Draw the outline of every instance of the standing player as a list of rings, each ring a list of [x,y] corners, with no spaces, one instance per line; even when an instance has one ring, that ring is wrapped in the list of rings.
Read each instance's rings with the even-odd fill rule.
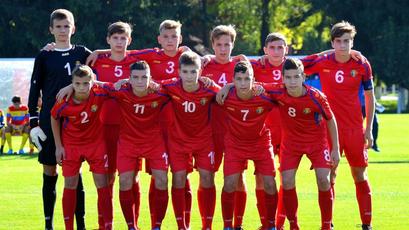
[[[210,37],[215,56],[211,60],[203,69],[202,76],[208,77],[214,81],[220,86],[222,87],[229,83],[231,83],[234,75],[234,67],[238,60],[231,57],[231,54],[233,49],[236,36],[236,31],[232,25],[219,25],[212,30]],[[224,137],[226,128],[225,115],[223,110],[218,106],[213,106],[212,111],[211,119],[213,131],[213,136],[215,151],[216,171],[220,166],[223,158],[224,146]],[[241,229],[243,215],[245,210],[247,194],[243,176],[237,186],[234,215],[234,227],[237,229]]]
[[[81,165],[84,159],[89,163],[90,169],[93,173],[94,182],[97,188],[98,196],[98,206],[102,207],[104,226],[106,230],[112,229],[112,204],[110,201],[110,192],[107,180],[106,170],[107,164],[107,157],[102,132],[102,125],[99,117],[102,105],[108,96],[103,89],[93,84],[94,75],[90,67],[83,65],[77,65],[72,72],[72,84],[74,91],[73,97],[67,101],[63,100],[56,103],[51,111],[51,125],[56,148],[55,154],[57,163],[62,166],[64,181],[64,189],[62,201],[65,229],[69,230],[73,230],[73,217],[75,210],[77,195],[76,191]]]
[[[22,138],[18,154],[24,154],[24,147],[29,137],[29,115],[27,106],[21,104],[21,97],[15,95],[12,99],[12,105],[8,107],[7,114],[7,125],[5,129],[5,138],[9,146],[8,154],[13,154],[12,137],[13,133],[18,133],[22,135]],[[30,143],[30,155],[33,151],[33,147]]]
[[[253,66],[255,80],[258,82],[269,83],[282,83],[282,68],[283,64],[286,59],[285,56],[288,52],[288,48],[286,38],[280,33],[271,33],[266,37],[263,49],[266,56],[265,61],[259,60],[251,60],[252,68]],[[274,107],[268,115],[265,122],[271,133],[271,141],[274,148],[274,153],[279,156],[281,137],[281,124],[279,111],[277,107]],[[261,222],[265,226],[264,219],[265,221],[264,192],[262,178],[256,177],[256,190],[257,206]],[[282,195],[282,188],[280,185],[276,219],[276,223],[277,229],[284,225],[285,218],[285,211],[283,210]]]
[[[252,92],[254,79],[253,75],[253,71],[250,63],[243,61],[235,64],[233,81],[235,87],[229,93],[228,97],[224,103],[224,109],[227,115],[228,127],[226,131],[225,142],[224,179],[224,184],[221,199],[224,224],[224,229],[233,229],[233,210],[235,210],[235,191],[241,175],[245,168],[248,160],[253,160],[255,165],[256,173],[262,176],[264,184],[264,203],[266,211],[266,225],[262,229],[275,229],[275,216],[277,204],[277,191],[274,176],[275,176],[274,161],[270,137],[270,133],[264,122],[266,117],[273,106],[273,102],[264,95],[254,97]]]
[[[311,162],[316,174],[319,193],[319,204],[321,212],[321,229],[326,230],[331,230],[333,203],[333,198],[330,183],[330,169],[337,167],[340,158],[339,153],[338,140],[336,122],[325,96],[321,92],[314,88],[304,85],[305,76],[302,63],[298,59],[288,58],[283,65],[283,80],[284,84],[263,84],[272,99],[278,102],[282,123],[283,137],[281,142],[280,157],[280,170],[282,179],[283,195],[285,210],[290,223],[290,229],[299,229],[297,218],[298,201],[295,186],[295,178],[297,169],[303,154],[307,155]],[[327,128],[332,142],[332,149],[330,153],[327,140]],[[326,126],[323,120],[324,119],[326,120]]]
[[[334,25],[331,30],[331,42],[332,46],[335,50],[333,54],[321,56],[317,55],[308,56],[302,60],[304,64],[306,74],[318,73],[320,76],[322,88],[334,113],[337,118],[340,147],[340,151],[344,152],[350,166],[352,175],[355,182],[356,190],[356,195],[359,207],[362,224],[362,229],[371,229],[372,208],[371,199],[371,189],[369,183],[366,169],[368,165],[368,160],[367,149],[371,147],[373,142],[372,131],[372,125],[374,113],[374,96],[371,65],[368,62],[364,63],[355,60],[351,58],[351,51],[356,30],[354,26],[347,22],[343,21]],[[366,128],[363,127],[363,121],[358,93],[362,83],[365,91],[366,116]],[[334,187],[335,179],[335,171],[333,171],[331,177],[332,188]]]
[[[196,53],[190,52],[184,52],[180,58],[179,63],[179,73],[181,80],[174,79],[163,82],[163,87],[171,97],[171,101],[174,109],[174,119],[169,134],[169,148],[171,169],[173,174],[172,183],[172,202],[178,226],[178,229],[190,229],[186,224],[185,215],[186,201],[185,192],[185,188],[187,173],[191,172],[194,166],[199,171],[200,179],[198,194],[199,210],[202,217],[202,229],[211,229],[212,221],[215,207],[216,195],[214,180],[215,165],[213,143],[209,113],[211,104],[219,88],[214,82],[210,88],[206,88],[203,83],[198,81],[201,71],[201,63],[200,58]],[[193,166],[193,157],[195,161]]]
[[[50,19],[50,31],[54,36],[56,45],[54,52],[43,51],[36,57],[31,82],[28,105],[30,116],[30,125],[31,129],[30,133],[32,140],[36,145],[39,151],[39,161],[43,166],[43,186],[42,190],[45,224],[45,229],[53,229],[53,218],[56,195],[56,191],[55,187],[58,178],[55,155],[55,144],[53,138],[50,121],[50,112],[55,102],[55,96],[60,89],[70,84],[71,80],[71,72],[76,63],[84,63],[90,52],[86,47],[71,44],[71,36],[75,33],[74,17],[70,11],[63,9],[59,9],[52,12]],[[84,195],[81,176],[80,175],[77,190],[76,222],[78,229],[85,229],[84,218],[85,212],[84,207]],[[41,113],[38,112],[38,100],[41,94],[42,100],[42,104]]]
[[[153,216],[156,229],[160,229],[162,221],[166,213],[168,201],[167,179],[168,157],[159,124],[159,118],[162,108],[169,99],[168,95],[161,92],[149,93],[148,88],[151,78],[148,64],[144,61],[138,61],[130,66],[129,84],[122,87],[119,91],[115,91],[110,83],[104,85],[108,90],[109,95],[115,98],[119,105],[122,117],[120,124],[120,131],[118,144],[117,163],[120,179],[120,202],[125,219],[128,225],[128,229],[137,229],[136,224],[134,211],[139,209],[139,202],[135,202],[132,190],[135,176],[138,172],[140,164],[139,162],[142,157],[146,159],[151,168],[152,176],[155,177],[155,198],[154,202],[155,212]]]

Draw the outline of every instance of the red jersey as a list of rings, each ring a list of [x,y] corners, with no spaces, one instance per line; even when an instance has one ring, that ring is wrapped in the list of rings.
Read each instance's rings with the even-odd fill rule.
[[[234,75],[234,67],[238,60],[233,60],[227,63],[223,64],[218,63],[214,58],[203,68],[202,72],[202,76],[208,77],[209,78],[216,82],[219,86],[224,87],[227,83],[231,83],[233,79]]]
[[[306,144],[313,144],[318,142],[316,141],[327,141],[327,136],[326,124],[322,119],[329,120],[333,117],[332,112],[325,95],[318,90],[312,87],[304,85],[306,89],[306,94],[300,97],[293,97],[288,94],[284,84],[264,84],[265,89],[270,95],[273,100],[278,102],[282,123],[282,143],[284,143],[288,146],[292,143],[297,144],[301,143]]]
[[[7,122],[13,125],[17,125],[18,126],[27,124],[29,121],[29,116],[28,107],[24,105],[20,105],[20,106],[21,107],[17,108],[13,105],[9,107],[8,106],[7,115]],[[2,112],[1,115],[2,117]]]
[[[364,63],[355,60],[351,58],[347,63],[340,63],[335,60],[335,54],[320,56],[316,55],[308,56],[302,59],[305,69],[305,73],[309,75],[311,74],[318,73],[320,77],[320,81],[322,86],[322,90],[328,98],[329,103],[337,120],[339,130],[340,129],[351,129],[362,128],[363,124],[363,118],[361,110],[361,105],[359,99],[359,90],[362,84],[365,90],[373,90],[372,71],[370,64],[368,62]]]
[[[250,144],[264,139],[270,142],[270,133],[265,124],[265,118],[274,105],[273,101],[266,95],[255,96],[248,100],[242,100],[237,96],[235,86],[230,91],[223,107],[226,112],[228,124],[227,125],[227,136],[232,139],[233,142],[241,146]]]
[[[267,59],[265,65],[262,65],[260,61],[258,60],[250,60],[254,73],[255,80],[258,82],[271,83],[281,83],[283,82],[282,75],[282,71],[284,60],[279,66],[275,66],[271,64],[270,64]]]
[[[103,145],[103,139],[102,124],[99,117],[102,110],[102,106],[107,97],[106,91],[96,85],[95,84],[92,88],[88,99],[79,104],[75,103],[71,97],[68,102],[63,100],[55,104],[51,111],[51,116],[55,119],[62,119],[62,141],[63,145],[80,146],[101,142]]]
[[[145,60],[149,65],[152,78],[157,81],[169,79],[173,78],[177,78],[180,76],[178,75],[179,59],[183,52],[180,47],[177,53],[174,57],[169,56],[164,53],[163,49],[155,48],[151,49],[137,50],[131,51],[131,54],[135,56],[141,60]]]
[[[174,112],[174,121],[169,131],[169,135],[180,142],[188,144],[199,144],[203,142],[203,139],[212,137],[212,130],[210,124],[210,104],[214,101],[216,93],[219,91],[220,87],[216,84],[206,89],[201,82],[199,82],[200,86],[198,90],[194,92],[186,92],[183,88],[181,80],[173,79],[172,80],[163,81],[163,87],[170,96]]]
[[[162,91],[154,92],[142,97],[137,96],[132,92],[132,88],[130,84],[123,85],[120,90],[116,91],[115,90],[112,83],[104,83],[104,88],[108,90],[109,95],[115,98],[119,105],[121,116],[120,130],[119,139],[131,142],[139,146],[150,145],[157,142],[155,140],[162,135],[159,124],[159,116],[162,108],[169,100],[169,96]]]
[[[129,66],[138,60],[136,56],[133,55],[128,51],[125,58],[120,61],[115,61],[110,58],[111,54],[103,54],[99,56],[93,67],[95,73],[98,81],[109,82],[114,83],[121,79],[129,78],[130,74],[130,70]],[[111,99],[105,102],[102,108],[101,117],[101,121],[105,124],[114,124],[119,125],[121,119],[120,114],[115,111],[119,111],[119,107],[115,100]]]

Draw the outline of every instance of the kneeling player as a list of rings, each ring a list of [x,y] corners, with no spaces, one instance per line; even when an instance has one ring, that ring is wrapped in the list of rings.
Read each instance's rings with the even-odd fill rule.
[[[254,79],[253,71],[249,62],[240,62],[235,65],[233,82],[235,88],[231,89],[224,104],[224,108],[226,112],[228,120],[228,127],[225,138],[224,179],[224,184],[221,199],[224,224],[224,229],[232,229],[233,212],[235,203],[235,190],[241,174],[245,167],[247,160],[253,160],[256,168],[256,173],[262,176],[264,185],[265,197],[266,216],[267,220],[263,229],[275,229],[275,216],[277,204],[277,192],[275,180],[275,172],[273,156],[273,149],[270,140],[270,132],[267,128],[264,122],[266,117],[273,106],[271,99],[264,95],[254,97],[252,92]]]
[[[112,229],[112,213],[112,205],[110,201],[110,191],[108,186],[106,172],[107,168],[105,144],[103,144],[102,127],[99,116],[101,107],[107,96],[101,88],[93,84],[94,75],[89,67],[84,65],[78,65],[72,72],[72,79],[74,94],[72,98],[67,101],[63,101],[56,103],[51,112],[51,124],[56,147],[56,160],[59,165],[62,165],[63,175],[65,179],[63,196],[62,200],[64,220],[66,229],[73,229],[73,218],[76,206],[77,192],[76,192],[81,164],[84,159],[90,164],[90,169],[93,173],[94,180],[98,193],[98,204],[104,207],[103,214],[106,230]]]
[[[267,91],[271,96],[273,100],[278,101],[282,125],[282,137],[280,153],[280,169],[283,186],[283,198],[285,210],[290,223],[290,229],[299,229],[297,218],[297,212],[298,204],[295,186],[295,180],[296,172],[303,155],[305,153],[312,163],[315,171],[319,193],[319,204],[321,212],[321,229],[326,230],[331,230],[333,202],[333,195],[330,189],[330,172],[331,168],[335,169],[338,165],[340,157],[338,142],[337,127],[335,119],[325,96],[318,90],[303,84],[305,78],[303,65],[298,59],[288,58],[283,65],[283,80],[284,84],[264,84]],[[330,153],[327,139],[327,128],[332,142],[332,149]],[[322,119],[326,120],[325,124]]]

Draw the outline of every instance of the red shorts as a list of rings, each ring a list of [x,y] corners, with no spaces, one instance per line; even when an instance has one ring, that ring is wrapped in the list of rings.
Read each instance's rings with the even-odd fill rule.
[[[213,172],[215,171],[215,157],[212,139],[208,138],[210,140],[204,140],[198,145],[193,145],[189,143],[182,143],[179,141],[172,140],[170,137],[169,144],[169,154],[171,169],[172,172],[176,172],[184,170],[188,172],[192,172],[194,168],[198,168],[207,170]],[[194,157],[194,163],[192,162]]]
[[[120,125],[104,124],[106,125],[103,125],[104,138],[106,145],[107,152],[108,158],[108,173],[112,174],[116,172],[116,168],[117,162],[116,163],[117,158],[116,156],[119,137]]]
[[[226,138],[225,146],[226,150],[224,158],[224,176],[228,176],[233,174],[240,173],[246,169],[248,160],[253,160],[255,168],[255,174],[258,174],[270,176],[275,176],[275,172],[273,148],[270,143],[257,143],[249,145],[243,146],[239,146],[230,141]]]
[[[168,169],[168,155],[165,148],[164,143],[161,141],[157,143],[150,143],[147,145],[142,146],[125,141],[120,140],[119,142],[117,157],[117,166],[119,174],[129,171],[139,171],[141,168],[141,158],[145,158],[147,164],[149,164],[149,169],[153,169],[167,171]]]
[[[338,130],[339,138],[340,153],[342,154],[344,153],[347,159],[350,166],[353,167],[368,167],[368,153],[365,147],[365,143],[364,130],[360,129],[353,130],[352,128],[348,130]]]
[[[266,118],[266,119],[265,123],[270,130],[271,136],[271,142],[274,147],[281,144],[281,124],[280,113],[278,107],[274,107],[269,113]],[[274,153],[277,154],[279,153],[274,148]]]
[[[108,159],[107,157],[105,145],[99,142],[99,144],[86,145],[81,147],[77,146],[70,146],[64,147],[65,153],[65,158],[62,163],[62,171],[64,177],[69,177],[77,175],[79,172],[83,161],[86,160],[90,166],[90,171],[97,174],[103,174],[107,173],[108,163]]]
[[[311,145],[302,144],[286,143],[285,142],[281,145],[280,154],[280,172],[284,171],[298,168],[302,157],[305,153],[307,157],[308,157],[312,164],[312,168],[331,168],[330,162],[331,158],[329,148],[326,143]]]

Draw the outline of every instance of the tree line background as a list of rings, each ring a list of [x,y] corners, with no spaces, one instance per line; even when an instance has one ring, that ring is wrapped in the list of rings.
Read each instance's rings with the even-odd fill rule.
[[[269,32],[280,32],[286,35],[291,46],[290,54],[305,55],[331,48],[329,32],[332,25],[341,20],[347,20],[356,26],[358,31],[353,47],[362,52],[370,61],[378,84],[382,81],[388,85],[396,84],[409,90],[409,79],[406,75],[409,62],[409,1],[403,0],[388,1],[378,0],[345,0],[341,1],[331,0],[229,0],[222,1],[212,0],[120,0],[70,0],[62,1],[40,0],[4,0],[0,6],[0,57],[34,57],[45,44],[54,40],[48,30],[50,13],[56,8],[65,8],[71,10],[74,14],[77,30],[73,38],[73,43],[85,45],[92,50],[99,48],[108,48],[106,41],[106,31],[109,24],[119,20],[131,23],[133,27],[133,39],[130,49],[139,49],[158,46],[157,42],[158,26],[165,19],[179,20],[182,24],[183,44],[202,54],[212,52],[208,34],[212,28],[219,24],[235,24],[238,35],[233,54],[257,55],[261,54],[264,39]]]

